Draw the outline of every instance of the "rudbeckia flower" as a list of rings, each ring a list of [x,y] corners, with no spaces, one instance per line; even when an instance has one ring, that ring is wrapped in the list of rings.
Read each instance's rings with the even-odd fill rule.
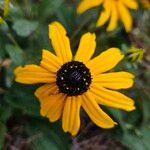
[[[105,73],[115,67],[123,58],[124,56],[118,48],[111,48],[103,52],[103,53],[92,59],[91,58],[95,50],[96,44],[96,38],[95,34],[91,33],[87,33],[82,36],[79,45],[78,49],[75,56],[73,57],[70,46],[70,41],[66,34],[66,31],[62,25],[58,22],[54,22],[49,25],[49,37],[56,54],[44,49],[42,52],[42,59],[39,65],[32,64],[21,67],[16,68],[15,73],[16,77],[16,81],[21,83],[28,84],[43,83],[43,85],[36,90],[35,93],[36,96],[39,100],[41,107],[40,115],[47,117],[51,122],[55,122],[62,116],[62,127],[65,132],[71,132],[72,135],[76,135],[79,130],[80,126],[80,108],[82,107],[94,123],[98,126],[102,128],[111,128],[115,126],[116,122],[111,119],[101,108],[99,105],[104,105],[116,108],[123,109],[127,111],[131,111],[135,109],[134,102],[133,100],[115,90],[130,88],[133,84],[133,80],[134,76],[130,73],[122,71],[120,72],[111,72]]]
[[[150,0],[141,0],[142,3],[144,7],[150,9]]]
[[[103,26],[108,20],[110,20],[107,29],[107,31],[112,31],[117,27],[118,21],[119,20],[121,20],[124,26],[126,31],[129,32],[131,31],[132,27],[132,23],[133,21],[129,11],[128,8],[137,10],[136,9],[138,8],[138,2],[137,4],[136,0],[81,0],[81,1],[77,9],[77,13],[80,14],[84,13],[87,10],[91,8],[96,7],[102,5],[103,5],[103,11],[101,12],[97,22],[96,26],[99,27]]]

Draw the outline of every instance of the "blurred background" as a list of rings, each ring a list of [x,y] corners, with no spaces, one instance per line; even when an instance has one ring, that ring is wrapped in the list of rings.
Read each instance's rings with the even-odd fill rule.
[[[126,33],[121,23],[118,26],[113,32],[106,32],[106,26],[99,28],[95,28],[96,21],[98,17],[100,8],[94,8],[79,16],[75,12],[80,0],[0,0],[0,84],[0,150],[71,150],[114,150],[150,150],[150,9],[146,8],[139,0],[139,9],[136,11],[131,11],[134,21],[133,29],[130,33]],[[125,70],[134,73],[136,77],[134,87],[123,92],[135,100],[137,109],[132,112],[125,112],[120,110],[103,107],[103,108],[111,117],[119,123],[114,129],[107,130],[101,129],[92,123],[85,113],[81,111],[82,123],[79,134],[75,137],[71,137],[71,135],[63,132],[61,125],[61,121],[52,124],[46,119],[41,117],[39,113],[40,109],[38,100],[34,97],[34,91],[40,85],[25,85],[19,84],[14,81],[14,76],[13,71],[16,66],[33,63],[38,63],[41,58],[41,50],[45,48],[53,51],[51,44],[48,38],[48,24],[56,20],[62,23],[68,31],[68,36],[70,37],[73,54],[74,52],[75,54],[81,35],[88,31],[97,33],[97,46],[95,55],[96,55],[110,47],[116,47],[120,48],[126,57],[118,66],[115,70]]]

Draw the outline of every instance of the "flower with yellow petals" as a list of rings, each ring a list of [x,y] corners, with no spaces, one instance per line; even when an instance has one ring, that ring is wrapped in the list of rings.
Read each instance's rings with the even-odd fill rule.
[[[150,9],[150,0],[141,0],[142,3],[144,7]]]
[[[126,31],[129,32],[131,31],[132,27],[132,21],[133,23],[132,17],[128,9],[128,8],[133,9],[138,9],[138,2],[137,4],[136,0],[81,0],[81,1],[77,9],[77,13],[80,14],[84,13],[87,10],[91,8],[96,7],[102,5],[103,5],[103,11],[101,12],[97,22],[96,26],[99,27],[103,26],[108,20],[110,20],[107,29],[107,31],[112,31],[117,27],[118,21],[119,20],[121,20],[124,26]]]
[[[41,61],[39,65],[35,65],[33,64],[22,67],[18,67],[15,71],[16,81],[21,83],[28,84],[43,83],[43,85],[36,90],[35,93],[36,96],[39,100],[41,107],[40,115],[47,117],[50,122],[55,122],[62,116],[62,127],[65,132],[69,132],[73,135],[76,135],[79,130],[80,126],[80,108],[82,107],[96,125],[102,128],[113,128],[116,124],[100,107],[99,105],[104,105],[125,110],[127,111],[131,111],[135,109],[134,102],[132,99],[124,95],[119,92],[114,90],[124,89],[132,87],[134,75],[130,73],[122,71],[118,72],[111,72],[105,73],[115,67],[123,58],[124,56],[118,48],[111,48],[103,52],[103,53],[92,59],[91,58],[94,53],[96,45],[96,38],[95,34],[89,32],[83,35],[81,38],[78,49],[74,58],[71,51],[69,39],[66,34],[66,30],[64,28],[59,22],[54,22],[49,25],[49,37],[56,54],[56,55],[45,49],[42,52],[42,57]]]

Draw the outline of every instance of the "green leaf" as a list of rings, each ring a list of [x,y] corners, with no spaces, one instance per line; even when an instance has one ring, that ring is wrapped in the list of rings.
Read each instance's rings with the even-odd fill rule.
[[[16,65],[22,65],[23,63],[24,57],[24,53],[19,47],[8,44],[9,45],[5,45],[7,46],[5,47],[7,52],[12,60]]]
[[[4,143],[5,137],[7,130],[7,129],[6,125],[5,125],[12,114],[12,109],[7,105],[6,104],[4,100],[2,99],[1,98],[0,107],[0,150],[2,150]]]
[[[7,23],[5,21],[2,23],[0,23],[0,30],[4,32],[8,32],[9,28]]]
[[[0,110],[0,120],[5,123],[6,123],[6,122],[9,118],[10,117],[12,112],[11,108],[7,105],[3,105],[5,104],[1,105]]]
[[[45,1],[41,1],[38,9],[39,14],[39,18],[42,20],[50,16],[51,15],[52,15],[57,12],[63,1],[64,0],[43,0]],[[42,14],[41,12],[42,9]]]
[[[143,95],[143,100],[141,106],[142,104],[143,110],[143,123],[145,124],[150,123],[150,114],[149,116],[150,112],[150,101],[146,95]]]
[[[150,149],[150,145],[149,143],[150,139],[149,134],[150,136],[150,128],[146,127],[143,127],[139,129],[135,129],[134,128],[135,132],[131,132],[131,131],[123,135],[122,143],[123,143],[128,146],[131,150],[148,150]]]
[[[18,19],[20,20],[16,20],[14,23],[13,28],[19,36],[26,37],[27,37],[31,34],[36,30],[38,26],[38,22],[34,21],[31,21],[23,19]]]
[[[142,134],[143,135],[145,135],[140,138],[147,149],[150,149],[150,142],[149,144],[150,140],[150,126],[143,126],[140,130]]]
[[[1,122],[0,123],[0,149],[2,149],[4,142],[5,137],[7,130],[5,125]]]
[[[31,118],[33,119],[29,120],[28,124],[26,129],[28,134],[32,140],[31,141],[33,145],[33,149],[40,150],[51,150],[49,149],[56,150],[69,150],[70,148],[69,149],[70,144],[69,143],[69,139],[67,135],[62,130],[62,128],[59,123],[51,123],[43,119],[35,119]]]
[[[17,84],[13,84],[13,85],[10,89],[6,95],[6,97],[5,98],[10,105],[15,108],[21,109],[23,113],[36,116],[39,116],[39,113],[40,111],[38,99],[37,100],[35,96],[34,95],[34,91],[37,89],[33,86]]]
[[[126,130],[125,127],[125,122],[123,116],[123,112],[120,110],[112,108],[105,108],[114,118],[114,119],[118,124],[121,128],[122,130]]]

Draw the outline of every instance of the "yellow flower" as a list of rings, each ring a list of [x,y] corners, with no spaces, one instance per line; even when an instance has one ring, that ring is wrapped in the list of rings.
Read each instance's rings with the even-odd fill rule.
[[[141,1],[145,8],[146,8],[150,9],[150,0],[141,0]]]
[[[41,105],[41,115],[48,117],[51,122],[55,122],[62,116],[62,127],[65,132],[71,132],[72,135],[76,135],[79,130],[80,126],[80,111],[81,105],[93,122],[98,126],[104,128],[112,128],[116,123],[100,108],[99,104],[121,109],[128,111],[135,110],[134,101],[128,97],[114,90],[124,89],[129,88],[133,85],[133,80],[134,76],[130,73],[122,71],[118,72],[105,73],[113,68],[122,60],[124,56],[119,49],[115,48],[111,48],[107,50],[95,58],[91,59],[94,53],[96,45],[96,38],[95,34],[89,32],[83,35],[81,38],[79,46],[75,56],[73,58],[71,50],[69,38],[66,35],[66,31],[62,25],[58,22],[54,22],[49,25],[49,37],[51,40],[52,45],[55,51],[56,55],[47,50],[42,50],[42,59],[39,65],[27,65],[23,67],[18,67],[15,71],[16,81],[21,83],[28,84],[43,83],[44,85],[37,89],[35,93],[39,100]]]
[[[96,7],[102,4],[104,9],[103,10],[100,14],[100,18],[99,16],[96,26],[99,27],[103,25],[109,20],[110,20],[107,28],[107,31],[113,31],[117,26],[118,20],[121,20],[124,25],[126,31],[129,32],[131,31],[132,27],[132,23],[133,21],[129,11],[128,8],[137,10],[136,9],[138,8],[138,3],[134,0],[82,0],[79,5],[77,9],[77,13],[80,14],[81,14],[87,10],[93,7]]]

